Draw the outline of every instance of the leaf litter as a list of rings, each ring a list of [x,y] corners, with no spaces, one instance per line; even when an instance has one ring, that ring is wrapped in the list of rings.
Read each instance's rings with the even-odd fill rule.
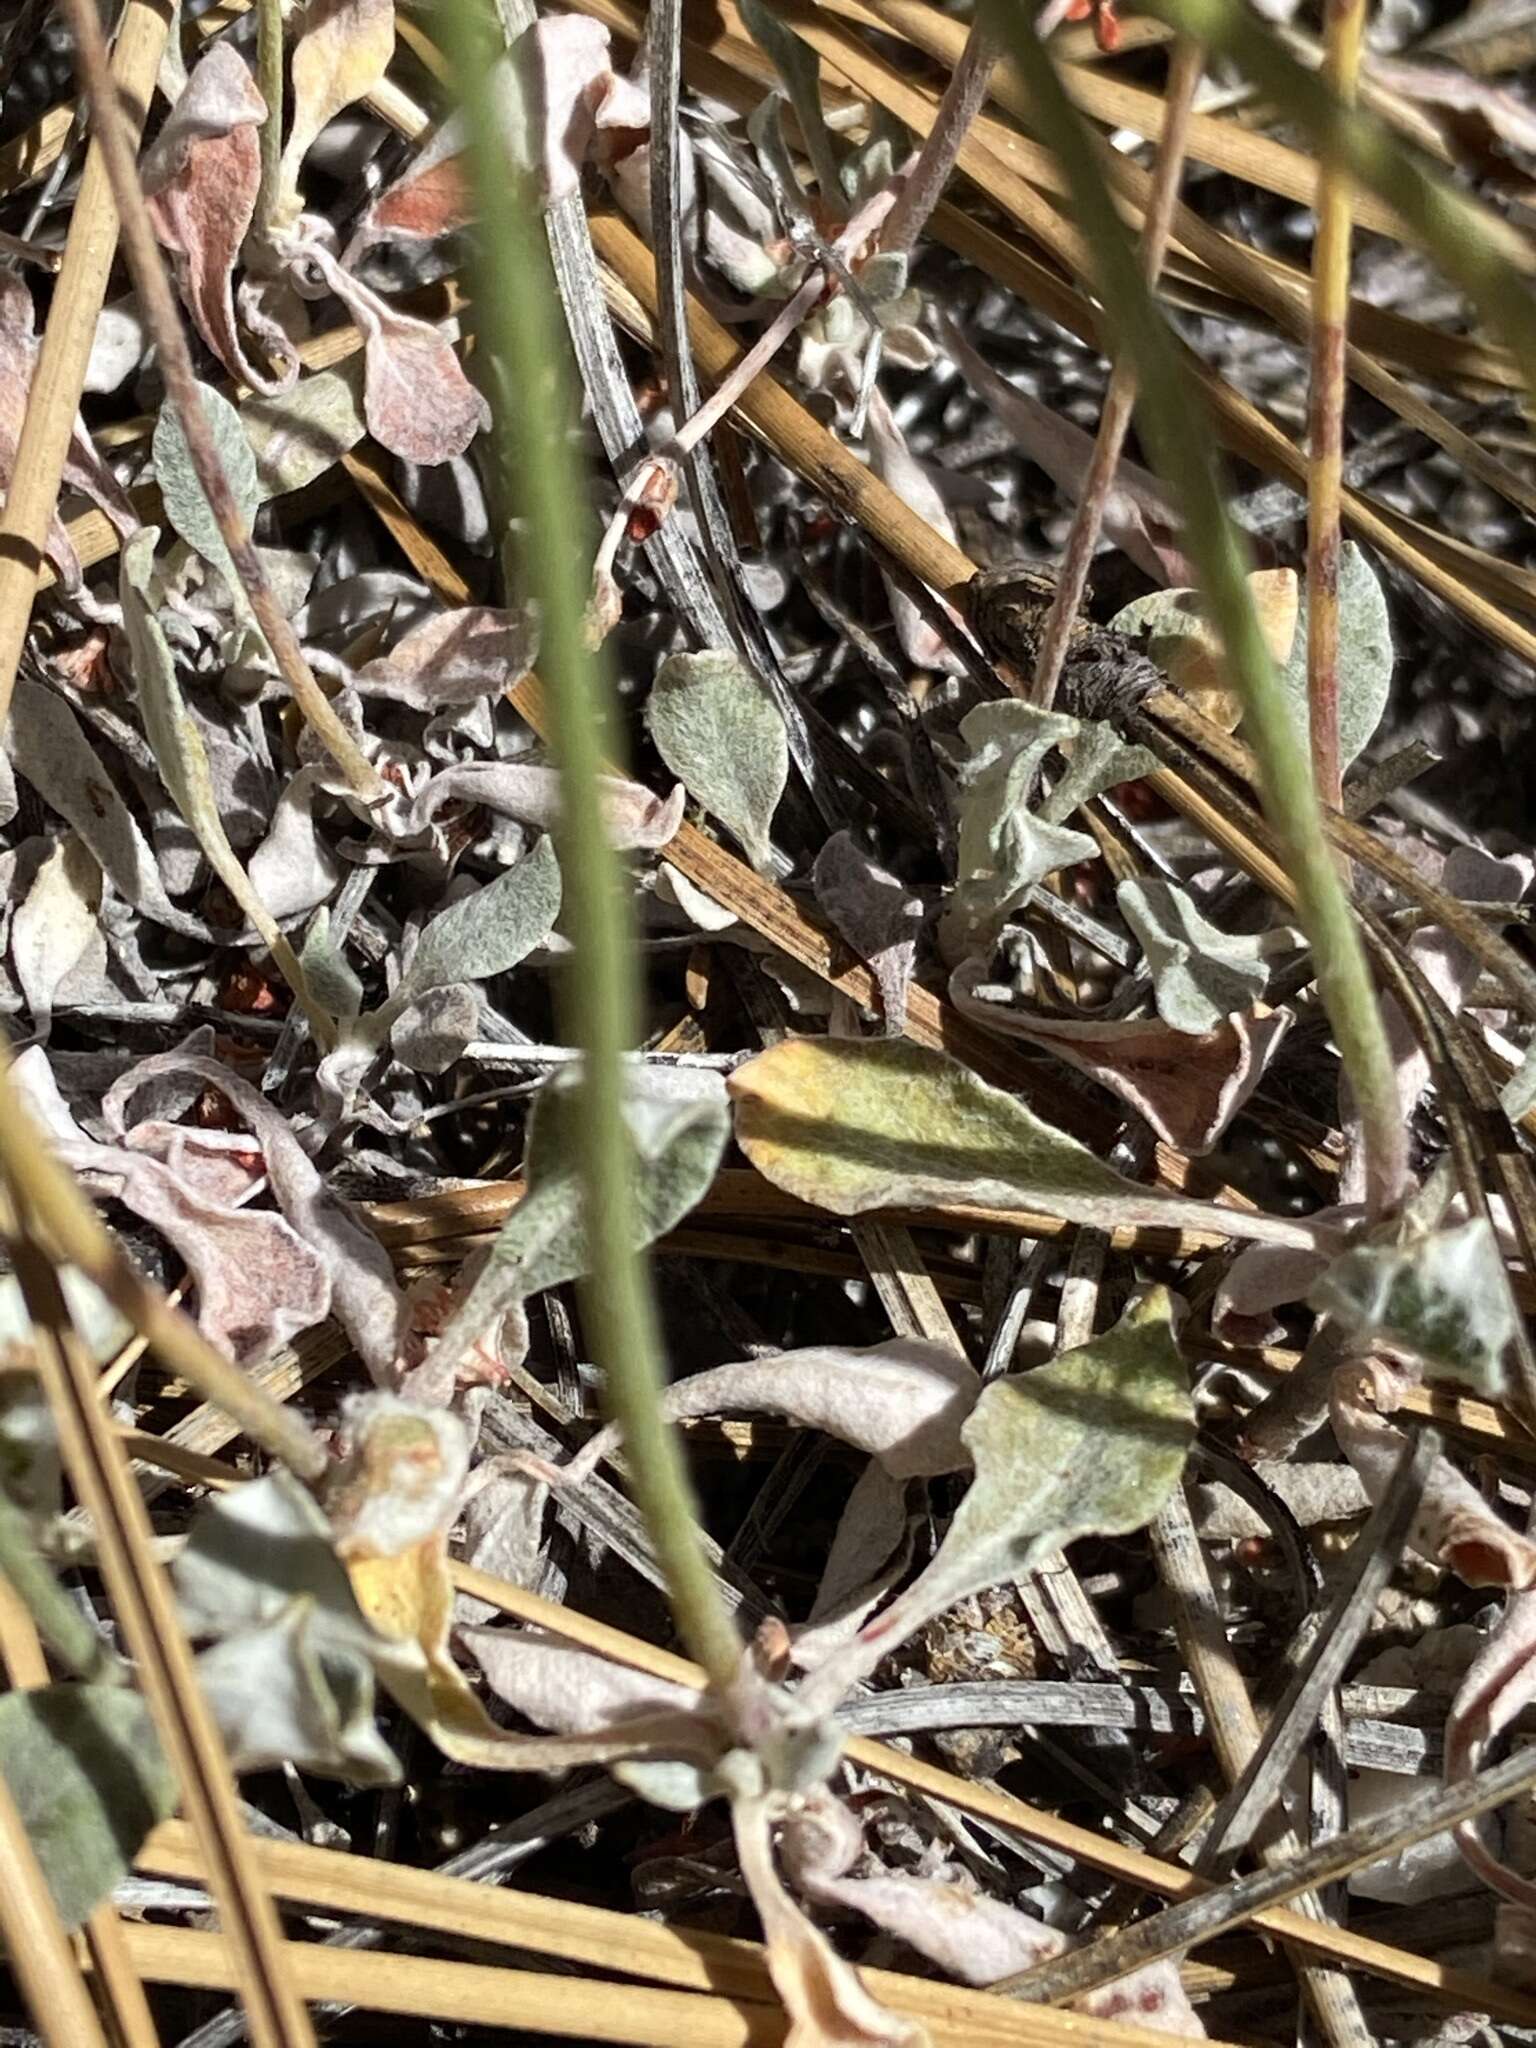
[[[315,672],[386,795],[368,808],[307,736],[249,609],[123,273],[84,384],[50,398],[71,437],[5,736],[3,982],[16,1093],[141,1274],[177,1294],[211,1345],[315,1421],[328,1464],[311,1488],[238,1435],[67,1265],[64,1294],[143,1470],[163,1461],[154,1511],[204,1698],[265,1831],[363,1850],[407,1877],[493,1836],[480,1774],[497,1772],[496,1820],[548,1826],[518,1879],[531,1893],[755,1940],[796,2044],[947,2039],[928,1979],[971,1989],[1054,1968],[1095,2027],[1285,2041],[1310,1990],[1295,1953],[1134,1952],[1135,1847],[1199,1838],[1207,1735],[1107,1734],[1100,1700],[1193,1689],[1210,1729],[1222,1694],[1147,1527],[1188,1492],[1224,1655],[1260,1714],[1285,1691],[1426,1417],[1444,1433],[1354,1650],[1265,1825],[1340,1834],[1369,1819],[1372,1771],[1340,1784],[1346,1752],[1466,1787],[1528,1714],[1536,1686],[1528,1356],[1536,1209],[1524,1115],[1533,1021],[1475,927],[1528,955],[1532,872],[1521,505],[1458,471],[1421,416],[1349,424],[1350,533],[1336,559],[1344,806],[1472,926],[1351,869],[1417,992],[1382,1002],[1416,1191],[1393,1216],[1362,1216],[1356,1119],[1304,929],[1266,889],[1219,734],[1252,742],[1171,492],[1128,456],[1105,486],[1088,637],[1050,711],[1008,685],[1009,647],[968,637],[957,568],[1049,569],[1087,484],[1105,376],[1058,273],[1006,248],[964,184],[916,220],[905,185],[960,49],[914,13],[730,8],[710,57],[684,33],[681,119],[652,132],[649,51],[606,13],[519,10],[493,82],[509,163],[552,220],[598,223],[600,265],[560,271],[590,411],[641,421],[622,475],[583,442],[596,534],[588,628],[622,684],[600,817],[636,917],[644,1021],[624,1071],[640,1247],[649,1253],[711,1568],[759,1621],[730,1688],[672,1669],[662,1577],[582,1328],[593,1241],[578,1169],[585,1083],[557,1022],[572,968],[567,818],[537,670],[547,626],[492,455],[500,376],[473,318],[466,138],[420,21],[383,0],[308,0],[288,24],[280,108],[241,25],[186,28],[139,164],[225,479]],[[52,1667],[37,1685],[7,1624],[2,1769],[65,1926],[147,1899],[134,1859],[184,1797],[116,1637],[93,1534],[58,1486],[58,1445],[36,1400],[2,1408],[0,1570],[25,1593]],[[1414,1958],[1457,1954],[1459,2012],[1530,2024],[1524,1968],[1536,1875],[1527,1793],[1406,1853],[1394,1905],[1355,1918],[1398,1991],[1356,1974],[1369,2037],[1429,2043],[1459,2026]],[[1307,398],[1302,356],[1244,308],[1246,250],[1294,263],[1296,145],[1239,125],[1216,97],[1191,142],[1230,174],[1182,181],[1211,263],[1174,285],[1185,336],[1223,392],[1295,432]],[[1410,246],[1382,235],[1358,251],[1359,336],[1524,473],[1531,459],[1506,365]],[[681,417],[666,375],[678,338],[615,255],[613,211],[652,241],[656,158],[670,166],[688,291],[746,346],[772,329],[777,400],[738,426]],[[1377,10],[1379,83],[1489,193],[1528,181],[1531,122],[1519,94],[1436,55],[1433,7]],[[70,143],[55,176],[0,175],[0,487],[11,491],[43,334],[71,311],[41,270],[79,204]],[[1247,586],[1299,730],[1309,716],[1305,509],[1286,468],[1228,492],[1255,549]],[[1093,75],[1132,190],[1164,58],[1098,13]],[[9,135],[72,98],[68,48],[14,36],[0,48]],[[842,1733],[840,1716],[944,1695],[971,1703],[883,1753]],[[585,1765],[609,1771],[626,1805],[584,1823],[562,1780]],[[1008,152],[1006,66],[958,151]],[[6,1375],[30,1376],[39,1340],[9,1275]],[[1070,230],[1045,202],[1022,227],[1073,273]],[[1092,682],[1093,662],[1155,682],[1148,713]],[[224,2020],[149,1994],[200,2048]],[[1345,1955],[1344,1911],[1329,1894],[1317,1955]],[[967,2022],[1009,2036],[1018,2009],[997,1998]],[[1041,1724],[995,1705],[1034,1686]],[[1433,541],[1454,587],[1419,578]]]

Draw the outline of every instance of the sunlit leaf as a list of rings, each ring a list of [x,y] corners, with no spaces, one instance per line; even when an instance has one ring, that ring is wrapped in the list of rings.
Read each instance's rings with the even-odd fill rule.
[[[366,95],[383,80],[395,49],[395,0],[307,0],[291,59],[292,115],[280,173],[284,210],[295,216],[300,210],[298,174],[310,147],[328,123],[345,108]]]
[[[151,1716],[140,1694],[126,1687],[67,1683],[7,1692],[0,1700],[0,1767],[41,1864],[62,1921],[71,1928],[80,1925],[128,1872],[145,1837],[177,1805],[177,1785],[160,1749]]]
[[[304,377],[282,394],[252,399],[242,407],[240,417],[256,463],[257,487],[262,501],[302,489],[332,469],[368,431],[361,404],[362,364],[354,359]]]
[[[670,655],[660,665],[646,707],[647,724],[662,758],[695,798],[740,840],[756,867],[765,868],[771,857],[769,829],[788,777],[788,745],[783,720],[762,686],[736,656],[722,650]]]
[[[1360,1245],[1338,1256],[1313,1286],[1308,1300],[1358,1336],[1375,1336],[1412,1354],[1437,1378],[1463,1384],[1494,1398],[1505,1388],[1507,1348],[1516,1334],[1516,1312],[1493,1228],[1480,1216],[1463,1224],[1430,1232],[1400,1246]]]
[[[373,1669],[361,1655],[335,1646],[319,1647],[310,1603],[297,1597],[269,1624],[228,1636],[197,1657],[197,1675],[237,1773],[269,1770],[285,1764],[364,1787],[398,1784],[400,1764],[377,1728]]]
[[[764,1176],[801,1199],[841,1215],[946,1202],[1043,1211],[1098,1228],[1160,1223],[1308,1247],[1317,1242],[1316,1228],[1303,1221],[1219,1207],[1128,1182],[1080,1143],[956,1062],[904,1040],[857,1041],[798,1038],[786,1040],[738,1068],[730,1078],[737,1142]]]
[[[1112,630],[1131,636],[1146,636],[1148,656],[1207,717],[1226,731],[1233,731],[1242,718],[1242,703],[1229,682],[1218,631],[1206,616],[1198,589],[1181,588],[1151,593],[1123,608],[1111,622]],[[1251,571],[1248,582],[1260,628],[1273,660],[1284,664],[1305,638],[1298,640],[1298,578],[1292,569]]]
[[[99,923],[103,879],[101,869],[82,840],[70,832],[58,841],[42,864],[24,901],[15,907],[11,927],[11,958],[37,1032],[45,1038],[49,1033],[56,992],[93,943],[105,953]]]

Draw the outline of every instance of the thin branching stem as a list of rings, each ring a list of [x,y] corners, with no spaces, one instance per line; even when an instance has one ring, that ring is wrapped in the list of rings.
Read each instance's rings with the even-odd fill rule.
[[[1363,945],[1326,831],[1310,764],[1261,630],[1248,585],[1246,549],[1229,518],[1213,454],[1216,438],[1139,266],[1098,162],[1092,138],[1022,10],[991,0],[992,17],[1014,50],[1031,99],[1035,129],[1058,160],[1072,193],[1079,223],[1094,254],[1099,294],[1141,381],[1141,416],[1154,459],[1179,496],[1188,548],[1244,707],[1245,724],[1259,766],[1265,802],[1316,961],[1318,984],[1362,1120],[1368,1208],[1378,1216],[1396,1209],[1407,1178],[1406,1140],[1389,1044]]]
[[[1337,810],[1343,801],[1339,727],[1339,577],[1352,213],[1352,179],[1347,165],[1331,152],[1320,163],[1312,276],[1309,408],[1310,443],[1307,574],[1307,678],[1310,733],[1318,792],[1323,802]],[[1323,78],[1343,103],[1354,102],[1367,12],[1366,0],[1326,0]]]
[[[742,1650],[703,1553],[692,1491],[677,1439],[662,1417],[663,1370],[656,1310],[646,1268],[637,1254],[633,1151],[625,1115],[624,1056],[638,1036],[637,956],[621,871],[606,841],[599,792],[607,676],[584,637],[584,564],[591,559],[586,481],[574,454],[574,412],[547,254],[531,191],[514,190],[496,96],[493,27],[479,0],[460,0],[445,16],[458,95],[469,135],[472,176],[484,236],[475,278],[480,328],[499,378],[497,438],[500,470],[524,520],[524,563],[542,604],[542,660],[563,784],[561,848],[567,923],[575,944],[567,1011],[571,1036],[585,1054],[579,1143],[594,1275],[584,1298],[612,1415],[622,1428],[634,1492],[659,1557],[684,1641],[722,1692],[737,1676]]]
[[[373,806],[386,799],[387,790],[348,732],[314,676],[290,622],[277,601],[223,468],[205,412],[182,322],[137,175],[133,146],[109,72],[105,42],[92,0],[62,0],[75,39],[78,68],[120,219],[122,243],[167,389],[199,481],[259,627],[304,718],[340,768],[356,797]]]
[[[882,237],[883,250],[909,255],[943,194],[972,123],[986,100],[989,82],[1001,47],[980,13],[972,21],[963,50],[953,70],[915,164],[907,175]]]
[[[1066,545],[1055,597],[1044,629],[1031,690],[1035,702],[1048,709],[1053,702],[1100,534],[1104,513],[1136,402],[1137,378],[1134,362],[1123,355],[1114,365],[1092,455]],[[1189,118],[1203,69],[1205,55],[1198,45],[1182,40],[1175,45],[1166,96],[1167,111],[1155,176],[1143,227],[1142,258],[1149,285],[1155,284],[1162,266],[1181,183],[1187,145]]]

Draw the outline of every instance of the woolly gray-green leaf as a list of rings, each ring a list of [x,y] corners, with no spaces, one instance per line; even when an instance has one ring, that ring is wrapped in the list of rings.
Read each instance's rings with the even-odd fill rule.
[[[763,869],[770,859],[769,831],[788,777],[788,745],[782,718],[755,678],[733,654],[708,650],[669,656],[660,664],[647,706],[647,723],[662,758],[695,799],[722,822],[742,844],[755,866]]]
[[[1078,720],[1014,700],[980,705],[964,718],[959,730],[972,755],[961,772],[962,790],[959,823],[959,880],[940,921],[940,945],[952,962],[989,951],[1007,918],[1051,871],[1093,856],[1098,849],[1092,839],[1028,808],[1041,765],[1053,747],[1073,741],[1079,730]]]
[[[1117,891],[1118,906],[1142,947],[1153,979],[1157,1011],[1165,1022],[1182,1032],[1197,1035],[1211,1031],[1230,1015],[1247,1010],[1263,992],[1267,979],[1263,938],[1228,935],[1206,921],[1184,888],[1160,878],[1139,878],[1121,883]]]
[[[741,17],[750,34],[771,60],[789,94],[818,183],[823,205],[837,208],[845,202],[836,153],[823,111],[820,78],[820,60],[814,49],[783,22],[776,9],[759,0],[741,0]]]
[[[1434,1376],[1471,1387],[1492,1398],[1504,1389],[1506,1351],[1515,1334],[1515,1311],[1496,1238],[1487,1219],[1480,1217],[1458,1226],[1433,1231],[1402,1246],[1358,1246],[1336,1258],[1311,1290],[1308,1301],[1356,1335],[1380,1337],[1414,1354]]]
[[[153,461],[166,516],[179,535],[225,578],[238,604],[243,602],[230,557],[197,473],[174,406],[161,406],[152,438]],[[199,387],[203,411],[234,500],[247,527],[261,501],[256,459],[236,409],[220,393],[205,385]]]
[[[247,400],[239,418],[252,453],[257,490],[262,501],[301,489],[334,467],[368,431],[362,408],[363,357],[356,356],[341,364],[302,378],[284,393]]]
[[[197,1659],[198,1676],[237,1773],[261,1771],[292,1762],[297,1768],[365,1787],[399,1783],[399,1763],[379,1732],[374,1716],[375,1683],[372,1669],[362,1655],[317,1643],[311,1602],[296,1597],[268,1624],[228,1636]]]
[[[548,937],[561,907],[561,875],[552,840],[545,835],[519,863],[479,889],[447,906],[424,928],[399,990],[414,999],[432,988],[455,982],[484,979],[511,970]]]
[[[815,1675],[809,1696],[822,1708],[937,1614],[970,1594],[1026,1574],[1043,1556],[1086,1534],[1128,1534],[1153,1518],[1179,1481],[1196,1426],[1187,1368],[1174,1335],[1171,1296],[1156,1286],[1109,1331],[1034,1370],[985,1385],[959,1433],[976,1471],[937,1553],[915,1583]]]
[[[1395,659],[1388,608],[1382,586],[1366,555],[1354,542],[1343,543],[1339,565],[1338,735],[1341,764],[1347,766],[1360,754],[1373,735],[1386,708]],[[1307,697],[1307,626],[1304,594],[1290,658],[1281,675],[1303,734],[1308,730]]]
[[[1048,1213],[1104,1230],[1131,1224],[1164,1224],[1311,1248],[1318,1243],[1320,1227],[1313,1222],[1200,1202],[1128,1181],[1076,1140],[955,1061],[908,1041],[789,1038],[744,1064],[729,1077],[737,1141],[761,1174],[803,1200],[841,1215],[954,1202]]]
[[[581,1112],[579,1072],[559,1074],[539,1092],[529,1124],[525,1155],[526,1194],[505,1221],[483,1267],[441,1338],[431,1362],[454,1363],[516,1303],[537,1292],[580,1276],[589,1266],[588,1236],[579,1170],[578,1120]],[[711,1183],[728,1135],[729,1117],[724,1089],[717,1075],[689,1071],[639,1068],[631,1072],[625,1107],[636,1147],[637,1244],[646,1245],[674,1226],[696,1204]]]
[[[301,965],[315,998],[340,1019],[356,1018],[361,1008],[362,982],[345,957],[344,949],[332,937],[329,906],[322,905],[315,913],[308,929],[300,956]]]
[[[70,1928],[80,1925],[131,1869],[134,1857],[151,1829],[175,1810],[176,1782],[161,1752],[143,1697],[127,1687],[68,1683],[10,1692],[0,1698],[0,1767],[40,1862],[62,1921]]]

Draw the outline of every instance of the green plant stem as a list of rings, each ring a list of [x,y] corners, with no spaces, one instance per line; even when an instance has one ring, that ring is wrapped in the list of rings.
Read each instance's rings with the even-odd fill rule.
[[[614,1420],[621,1426],[634,1494],[660,1561],[683,1640],[720,1691],[739,1674],[741,1642],[718,1593],[701,1545],[693,1495],[677,1438],[661,1415],[663,1377],[658,1323],[647,1271],[635,1250],[634,1158],[624,1111],[623,1055],[637,1042],[639,1010],[637,955],[623,878],[604,831],[599,789],[606,671],[584,638],[586,581],[593,554],[587,480],[575,453],[575,410],[537,197],[524,173],[509,161],[496,95],[495,62],[502,41],[482,0],[457,0],[442,16],[456,90],[466,124],[481,237],[473,261],[477,321],[493,367],[499,467],[523,523],[523,562],[542,607],[541,658],[562,782],[561,851],[567,921],[575,948],[566,1001],[567,1033],[584,1051],[580,1148],[594,1270],[583,1297]]]
[[[1241,539],[1229,519],[1212,453],[1217,441],[1199,393],[1183,370],[1177,345],[1152,296],[1100,169],[1092,139],[1017,0],[988,0],[994,21],[1011,48],[1031,99],[1033,125],[1068,179],[1081,231],[1094,255],[1098,290],[1123,355],[1140,375],[1140,419],[1155,462],[1179,496],[1187,545],[1244,706],[1245,729],[1259,764],[1266,810],[1295,884],[1299,914],[1312,948],[1319,988],[1358,1109],[1364,1140],[1368,1205],[1374,1215],[1388,1215],[1400,1202],[1407,1176],[1406,1137],[1388,1042],[1363,946],[1326,834],[1309,761],[1260,628],[1247,582],[1249,565]],[[1187,34],[1204,36],[1202,24],[1179,21]]]
[[[0,1571],[28,1612],[39,1636],[73,1677],[103,1683],[126,1683],[127,1667],[91,1625],[60,1584],[54,1571],[36,1550],[27,1516],[8,1498],[0,1494]]]
[[[1147,0],[1147,12],[1237,63],[1272,104],[1305,130],[1319,158],[1345,165],[1354,180],[1394,208],[1448,277],[1461,287],[1518,360],[1529,391],[1536,394],[1536,294],[1532,288],[1530,243],[1495,213],[1456,190],[1374,113],[1343,101],[1319,75],[1298,63],[1241,0]]]
[[[268,244],[279,195],[284,103],[284,33],[282,0],[256,0],[257,32],[257,84],[267,109],[260,131],[260,181],[252,231],[257,242],[264,246]]]

